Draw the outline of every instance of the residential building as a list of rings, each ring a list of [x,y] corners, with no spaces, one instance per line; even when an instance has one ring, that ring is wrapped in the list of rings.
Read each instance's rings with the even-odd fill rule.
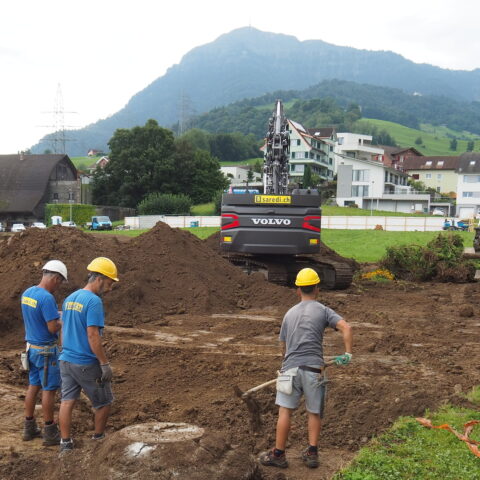
[[[99,168],[103,169],[109,163],[110,159],[106,156],[101,156],[101,157],[97,159],[94,163],[87,167],[87,171],[91,174],[93,174],[97,168]]]
[[[290,170],[289,175],[292,182],[299,181],[304,175],[306,165],[310,165],[311,173],[319,176],[322,181],[329,181],[333,180],[335,167],[334,162],[334,147],[336,140],[336,133],[334,128],[327,128],[307,129],[301,124],[291,120],[288,121],[290,136]]]
[[[248,173],[251,167],[247,166],[222,166],[221,169],[222,173],[229,179],[231,187],[236,187],[245,188],[248,182],[248,186],[254,188],[263,189],[263,185],[262,174],[252,171],[253,175],[253,181],[248,181]]]
[[[424,155],[413,147],[395,147],[383,145],[378,145],[379,148],[383,149],[384,153],[376,156],[375,155],[374,159],[381,162],[385,165],[392,168],[399,170],[404,170],[404,164],[409,158],[414,157],[420,157]]]
[[[44,155],[34,155],[18,154],[16,155],[0,155],[0,221],[10,224],[20,222],[28,224],[44,218],[45,203],[80,203],[80,183],[75,167],[67,155],[60,154]]]
[[[407,184],[408,175],[400,170],[386,166],[378,161],[351,157],[343,154],[337,166],[337,205],[342,206],[354,205],[366,209],[408,213],[421,212],[428,212],[430,208],[430,194],[415,194]]]
[[[343,159],[351,159],[349,158],[368,161],[375,161],[377,157],[384,154],[384,150],[376,146],[372,146],[372,136],[368,135],[352,133],[337,133],[337,142],[334,149],[335,157],[334,166],[335,164],[335,172]]]
[[[471,218],[480,214],[480,154],[476,153],[465,153],[458,157],[457,180],[457,216],[463,219]]]
[[[421,181],[427,188],[431,188],[439,192],[447,194],[452,193],[451,197],[455,198],[457,190],[458,176],[457,172],[460,156],[410,156],[403,161],[403,169],[415,180]]]

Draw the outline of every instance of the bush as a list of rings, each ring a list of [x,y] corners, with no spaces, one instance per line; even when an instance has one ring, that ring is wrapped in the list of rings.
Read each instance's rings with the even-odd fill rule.
[[[218,191],[215,195],[213,199],[215,211],[214,214],[216,215],[220,215],[221,213],[221,207],[223,191]]]
[[[151,193],[140,202],[138,206],[138,211],[140,215],[174,214],[183,215],[189,215],[192,206],[192,202],[189,196],[181,194],[176,195],[172,194]]]
[[[475,266],[473,262],[462,258],[463,252],[463,241],[460,235],[454,234],[441,234],[433,239],[424,247],[416,245],[407,245],[387,247],[385,255],[381,261],[381,265],[392,273],[398,279],[417,281],[423,281],[434,280],[444,282],[460,282],[473,281],[475,274]]]
[[[47,225],[51,225],[51,216],[61,216],[64,221],[70,221],[70,207],[72,214],[72,220],[78,225],[83,225],[91,221],[91,217],[96,214],[96,208],[94,205],[82,204],[47,204],[45,207],[45,222]]]

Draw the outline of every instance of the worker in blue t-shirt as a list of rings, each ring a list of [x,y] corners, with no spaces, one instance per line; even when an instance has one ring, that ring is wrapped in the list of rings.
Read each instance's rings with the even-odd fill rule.
[[[29,384],[25,399],[25,419],[23,435],[23,440],[28,441],[40,436],[41,432],[37,426],[34,413],[38,393],[42,388],[42,408],[44,420],[43,445],[56,445],[60,443],[60,436],[57,425],[54,421],[54,411],[55,395],[60,386],[60,376],[57,345],[58,341],[58,333],[61,328],[60,314],[53,294],[67,278],[67,268],[60,260],[51,260],[44,265],[42,269],[43,274],[40,283],[27,289],[22,295],[21,300],[22,313],[25,327],[25,339],[27,343],[27,352],[29,376]]]
[[[60,452],[63,454],[73,449],[73,442],[71,438],[71,422],[74,405],[82,389],[90,400],[95,411],[95,430],[92,440],[99,440],[105,438],[105,429],[113,397],[111,387],[112,371],[106,356],[101,339],[104,326],[104,314],[101,296],[112,289],[113,283],[119,281],[116,265],[109,259],[104,257],[97,257],[88,266],[89,273],[87,285],[82,289],[76,291],[66,298],[63,304],[63,350],[60,356],[60,367],[62,383],[62,398],[59,416],[61,435]]]

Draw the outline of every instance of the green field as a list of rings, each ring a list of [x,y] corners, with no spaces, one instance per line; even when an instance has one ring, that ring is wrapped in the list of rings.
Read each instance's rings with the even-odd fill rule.
[[[379,262],[384,255],[388,246],[407,244],[414,244],[424,246],[440,232],[394,232],[378,230],[361,230],[323,229],[321,236],[324,243],[341,255],[348,258],[352,258],[362,263],[374,263]],[[200,238],[205,239],[219,230],[217,227],[195,227],[185,229]],[[100,232],[106,234],[117,234],[135,237],[147,231],[148,230],[125,230],[115,231]],[[465,246],[472,246],[474,234],[469,232],[456,232],[463,237]]]
[[[369,446],[361,449],[351,465],[335,475],[332,480],[421,480],[478,480],[480,476],[480,460],[470,452],[465,443],[456,438],[453,434],[447,431],[430,429],[423,426],[412,417],[403,417],[398,419],[390,430],[383,435],[371,441]],[[435,425],[448,424],[458,431],[463,433],[463,425],[472,420],[480,420],[480,411],[448,406],[444,406],[436,413],[427,413],[428,419]],[[469,438],[480,441],[480,430],[477,425]]]
[[[382,120],[363,118],[356,123],[368,123],[375,126],[380,129],[385,129],[395,140],[399,146],[406,147],[414,147],[424,155],[431,156],[439,155],[448,156],[457,156],[466,151],[468,140],[475,140],[475,145],[474,152],[480,152],[480,136],[472,134],[468,132],[457,132],[445,127],[434,126],[426,124],[422,125],[422,130],[418,130],[403,126],[399,124]],[[450,138],[446,135],[451,135],[456,137],[458,143],[456,151],[450,150]],[[416,145],[415,141],[420,136],[423,142],[421,145]]]

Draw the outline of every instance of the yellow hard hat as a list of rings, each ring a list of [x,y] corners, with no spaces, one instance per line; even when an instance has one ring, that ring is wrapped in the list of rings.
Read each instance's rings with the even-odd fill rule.
[[[320,279],[316,271],[311,268],[304,268],[298,272],[295,283],[296,286],[308,286],[315,285],[320,283]]]
[[[117,277],[118,273],[117,272],[117,268],[113,261],[105,257],[97,257],[87,266],[87,270],[94,272],[99,273],[113,280],[118,282],[119,280]]]

